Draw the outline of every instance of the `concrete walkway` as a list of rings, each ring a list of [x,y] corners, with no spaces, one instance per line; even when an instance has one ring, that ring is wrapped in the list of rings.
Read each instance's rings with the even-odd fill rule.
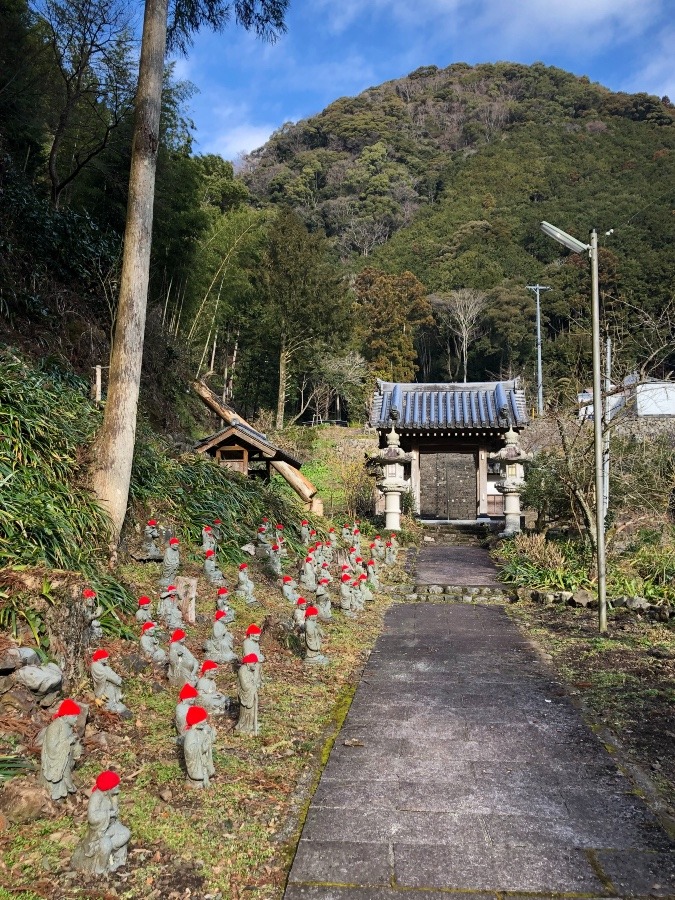
[[[675,896],[675,852],[666,834],[614,765],[609,754],[583,723],[562,689],[499,607],[456,604],[401,604],[388,611],[383,632],[377,642],[310,807],[285,894],[286,900],[446,900],[450,892],[461,892],[477,900],[508,892],[522,900],[521,895],[581,897]]]
[[[415,580],[417,584],[433,584],[463,586],[499,586],[499,581],[496,566],[485,550],[478,547],[466,546],[451,546],[433,545],[423,547],[418,554]]]

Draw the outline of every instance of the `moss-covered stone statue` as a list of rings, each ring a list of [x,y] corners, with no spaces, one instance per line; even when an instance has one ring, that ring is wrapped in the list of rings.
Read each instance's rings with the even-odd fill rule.
[[[222,610],[217,610],[215,614],[211,635],[206,641],[204,645],[204,651],[207,658],[212,660],[219,664],[226,664],[232,662],[237,658],[233,648],[234,646],[234,639],[227,627],[226,620],[226,612]]]
[[[138,623],[142,624],[153,620],[151,599],[147,596],[143,595],[138,599],[138,608],[135,614],[135,618]]]
[[[198,703],[199,694],[195,686],[187,683],[181,688],[179,695],[179,701],[176,706],[174,722],[178,736],[178,743],[182,745],[186,728],[186,718],[189,709]]]
[[[265,661],[265,657],[261,649],[260,644],[262,630],[257,624],[253,623],[248,626],[243,644],[242,653],[242,657],[254,653],[257,657],[260,664]]]
[[[259,731],[258,714],[258,693],[261,681],[260,665],[256,653],[246,654],[242,659],[238,674],[239,702],[239,716],[234,731],[240,734],[257,735]]]
[[[205,554],[209,550],[213,550],[215,553],[216,545],[216,540],[211,525],[204,525],[202,528],[202,550]]]
[[[222,572],[217,566],[215,558],[215,553],[214,549],[207,549],[205,553],[204,566],[204,575],[211,584],[218,586],[224,586],[224,582],[225,580]]]
[[[332,620],[332,613],[331,598],[328,589],[328,579],[322,577],[317,584],[316,603],[319,613],[319,621],[328,622]]]
[[[160,602],[158,608],[158,616],[163,625],[170,631],[180,628],[183,624],[183,616],[179,604],[179,598],[177,586],[171,583],[160,595]]]
[[[367,563],[367,571],[368,579],[372,587],[376,591],[380,591],[380,583],[379,578],[377,572],[377,568],[376,563],[374,559],[370,559]]]
[[[318,610],[315,606],[311,605],[306,609],[304,635],[305,643],[305,663],[312,665],[325,665],[329,663],[328,657],[321,653],[322,646],[323,632],[318,622]]]
[[[249,576],[247,563],[242,563],[239,565],[238,584],[235,593],[244,600],[247,604],[252,605],[258,603],[254,593],[254,585]]]
[[[310,538],[310,529],[308,520],[304,519],[301,522],[301,540],[304,546],[308,546]]]
[[[88,804],[87,817],[87,832],[76,848],[71,861],[72,868],[90,875],[101,875],[116,871],[127,862],[127,846],[131,835],[130,830],[118,821],[118,810],[120,787],[120,778],[117,773],[109,770],[98,775]]]
[[[44,733],[41,750],[41,766],[40,781],[48,790],[53,801],[65,799],[68,795],[76,793],[77,789],[72,779],[72,774],[76,761],[82,756],[82,748],[75,727],[82,709],[71,699],[65,699],[61,703]]]
[[[298,597],[297,584],[291,575],[284,575],[282,579],[282,593],[284,597],[290,604],[295,605]]]
[[[296,632],[301,633],[304,629],[305,619],[305,615],[307,607],[307,601],[304,597],[300,596],[297,599],[293,615],[293,627]]]
[[[229,591],[227,587],[220,587],[217,592],[216,599],[216,610],[225,612],[225,619],[224,624],[230,624],[234,622],[235,618],[235,612],[230,606]]]
[[[154,665],[161,666],[165,666],[167,662],[167,656],[166,652],[160,645],[157,635],[157,625],[153,622],[147,622],[142,625],[140,641],[139,642],[142,656]]]
[[[351,618],[355,617],[352,608],[352,577],[347,571],[342,575],[340,587],[340,608],[342,612],[346,617]]]
[[[316,592],[316,575],[314,565],[314,560],[312,555],[307,555],[304,561],[300,581],[304,592]]]
[[[188,709],[186,717],[186,729],[183,742],[183,751],[187,776],[186,782],[191,788],[204,789],[209,787],[211,778],[215,775],[215,768],[213,762],[213,745],[215,741],[216,733],[208,721],[208,712],[203,706],[195,705]]]
[[[143,552],[145,559],[151,561],[163,559],[163,554],[156,542],[159,540],[159,532],[157,526],[158,522],[154,519],[149,519],[144,530],[144,537]]]
[[[172,634],[170,639],[169,654],[168,679],[172,686],[179,688],[185,683],[196,684],[199,667],[198,661],[184,643],[187,634],[181,629],[176,629]]]
[[[159,588],[166,588],[175,581],[180,565],[180,555],[179,542],[176,537],[172,537],[164,553],[162,564],[162,569],[159,584]]]
[[[218,665],[214,660],[206,659],[202,665],[200,671],[200,676],[197,682],[196,687],[199,694],[199,702],[209,713],[216,714],[221,714],[227,712],[230,706],[230,698],[218,690],[215,682],[215,678],[218,669]]]
[[[94,693],[97,700],[102,701],[105,709],[126,718],[132,715],[123,702],[122,679],[108,664],[109,652],[103,649],[98,649],[93,653],[90,671],[94,688]]]
[[[392,566],[396,564],[397,560],[397,551],[393,544],[389,539],[385,543],[385,565]]]

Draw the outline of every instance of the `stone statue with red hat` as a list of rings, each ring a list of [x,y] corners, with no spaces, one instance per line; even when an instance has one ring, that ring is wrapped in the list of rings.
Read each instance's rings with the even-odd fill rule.
[[[53,801],[58,801],[77,791],[72,779],[72,773],[76,761],[81,757],[82,749],[75,728],[81,709],[72,699],[64,699],[44,732],[41,750],[41,771],[39,781],[47,788]]]
[[[368,580],[373,589],[377,592],[380,588],[380,584],[377,572],[377,565],[375,559],[369,559],[367,563],[367,570]]]
[[[242,655],[245,656],[252,653],[256,655],[260,664],[266,660],[260,647],[261,633],[261,629],[257,624],[253,623],[248,626],[245,638],[243,642]]]
[[[225,579],[222,572],[217,566],[215,558],[215,551],[212,547],[205,551],[204,566],[204,575],[211,584],[218,586],[224,586]]]
[[[301,522],[301,540],[304,546],[308,546],[310,538],[310,528],[308,520],[304,519]]]
[[[98,649],[93,654],[90,668],[96,698],[103,703],[106,710],[120,715],[125,718],[129,718],[132,714],[122,702],[123,697],[122,686],[123,682],[121,676],[114,671],[109,664],[109,652],[103,649]]]
[[[273,574],[279,576],[282,574],[282,564],[281,560],[282,552],[282,548],[280,544],[275,541],[274,543],[269,546],[267,554],[270,568]]]
[[[216,547],[216,540],[212,526],[207,524],[202,526],[202,550],[205,554],[209,550],[213,550],[215,553]]]
[[[161,576],[159,583],[159,588],[165,588],[174,582],[179,570],[180,562],[179,540],[175,537],[171,537],[163,556]]]
[[[318,582],[316,596],[316,603],[319,613],[319,620],[325,622],[331,621],[332,615],[331,598],[328,589],[329,580],[323,576]]]
[[[248,564],[243,562],[239,565],[238,582],[235,592],[238,596],[245,600],[248,605],[253,605],[258,602],[254,593],[254,585],[249,576],[248,571]]]
[[[135,614],[136,621],[142,624],[153,620],[151,599],[147,596],[143,595],[138,599],[138,608]]]
[[[352,577],[348,572],[344,572],[341,578],[340,591],[340,608],[344,615],[349,618],[354,618],[354,613],[352,610]]]
[[[397,560],[397,550],[392,541],[388,539],[385,544],[385,565],[391,566],[396,564]]]
[[[160,601],[158,609],[158,617],[168,630],[172,631],[183,626],[183,617],[179,602],[178,587],[170,583],[160,595]]]
[[[321,653],[322,645],[322,641],[324,634],[318,621],[319,611],[315,606],[311,605],[307,607],[305,615],[305,626],[304,630],[305,646],[305,663],[315,665],[325,665],[329,663],[329,659]]]
[[[202,665],[200,671],[200,676],[197,682],[196,687],[199,694],[199,703],[211,713],[217,713],[221,714],[227,712],[230,706],[230,698],[218,690],[215,682],[215,678],[218,669],[218,665],[214,660],[206,659]]]
[[[304,597],[300,596],[297,599],[293,615],[293,629],[300,634],[304,629],[305,619],[305,615],[307,607],[307,601]]]
[[[284,575],[282,579],[282,593],[284,597],[290,604],[295,605],[298,597],[297,584],[291,575]]]
[[[204,650],[207,658],[212,660],[220,664],[226,664],[236,660],[236,655],[233,648],[234,644],[234,640],[233,636],[227,627],[226,618],[226,612],[222,610],[217,610],[215,614],[211,636],[204,642]]]
[[[103,607],[98,603],[96,592],[91,588],[85,588],[82,593],[86,621],[89,627],[89,638],[92,643],[96,643],[103,637],[103,630],[99,618],[103,613]]]
[[[181,629],[176,629],[170,637],[168,674],[169,683],[177,689],[186,683],[196,684],[199,667],[198,661],[184,643],[187,634]]]
[[[74,851],[70,864],[72,868],[90,875],[101,875],[116,871],[127,862],[127,847],[131,834],[130,830],[119,822],[118,815],[120,777],[116,772],[108,770],[98,775],[89,800],[87,812],[87,832]]]
[[[183,751],[187,776],[187,784],[191,787],[202,789],[209,787],[211,778],[215,773],[215,768],[213,762],[213,746],[216,735],[215,731],[208,722],[208,712],[203,706],[195,705],[188,709],[186,717],[186,727],[183,743]]]
[[[140,649],[143,656],[154,665],[163,666],[167,664],[167,656],[166,652],[160,645],[157,635],[157,624],[151,621],[143,624],[141,629],[140,644]]]
[[[156,560],[160,560],[164,557],[156,542],[159,538],[159,533],[156,520],[152,518],[148,520],[144,530],[144,540],[143,551],[145,559],[151,561]]]
[[[199,694],[195,686],[187,683],[181,689],[179,695],[179,701],[176,706],[175,711],[175,725],[178,736],[178,743],[182,745],[184,734],[186,727],[186,719],[188,711],[190,707],[198,704]]]
[[[238,673],[239,699],[239,716],[234,731],[243,734],[257,735],[259,731],[258,718],[258,692],[261,682],[260,665],[256,653],[244,655]]]
[[[305,592],[316,592],[316,574],[314,566],[314,560],[311,554],[308,554],[304,561],[302,571],[300,578],[300,582]]]

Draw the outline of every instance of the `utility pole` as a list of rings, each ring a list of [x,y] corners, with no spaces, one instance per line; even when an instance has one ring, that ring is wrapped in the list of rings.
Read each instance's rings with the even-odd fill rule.
[[[550,286],[537,285],[527,285],[527,289],[536,293],[536,338],[537,360],[537,408],[539,417],[543,416],[543,386],[542,363],[541,315],[540,306],[540,292],[550,290]]]
[[[605,367],[605,379],[604,386],[605,390],[604,405],[603,457],[603,495],[602,499],[603,511],[603,519],[606,528],[606,519],[608,511],[609,499],[610,442],[610,426],[611,410],[610,405],[611,383],[612,355],[612,341],[610,337],[606,337],[606,344]]]

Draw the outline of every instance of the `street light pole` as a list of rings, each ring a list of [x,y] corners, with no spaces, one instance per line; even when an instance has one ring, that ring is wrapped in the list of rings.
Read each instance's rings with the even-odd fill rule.
[[[604,496],[602,423],[603,411],[601,373],[600,312],[599,295],[598,253],[597,230],[592,229],[590,244],[585,244],[577,239],[547,222],[541,222],[541,231],[575,253],[588,252],[591,264],[592,349],[593,359],[593,408],[594,430],[595,503],[596,523],[596,556],[598,579],[598,599],[599,631],[604,634],[607,630],[606,570]]]
[[[526,285],[527,289],[534,291],[536,294],[536,338],[537,360],[537,407],[539,417],[543,416],[543,386],[542,363],[541,313],[540,306],[540,292],[550,290],[550,287],[537,284],[535,285]]]

